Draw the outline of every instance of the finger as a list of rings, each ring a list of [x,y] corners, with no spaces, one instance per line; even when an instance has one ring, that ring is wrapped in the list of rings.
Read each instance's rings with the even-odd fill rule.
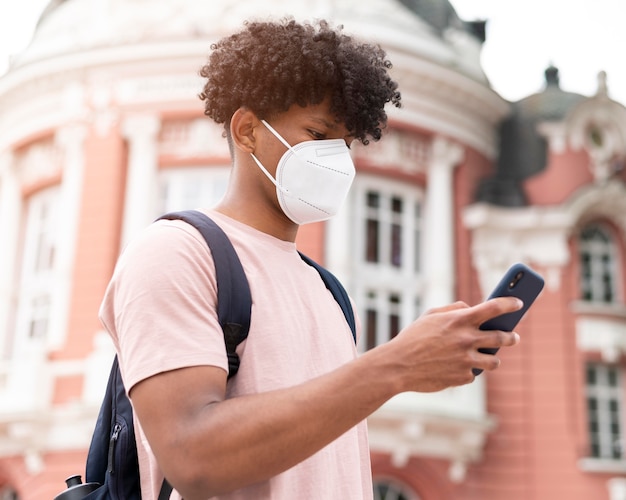
[[[487,354],[481,353],[477,351],[475,359],[473,364],[475,369],[483,370],[492,371],[498,368],[501,363],[500,359],[496,356],[491,354]]]
[[[473,307],[472,309],[473,321],[474,324],[479,325],[492,318],[505,314],[517,311],[523,307],[523,302],[519,299],[515,297],[498,297],[486,301]]]
[[[466,309],[470,307],[469,305],[462,301],[458,301],[444,306],[435,307],[428,310],[424,313],[427,314],[443,313],[447,312],[462,309]]]
[[[510,347],[520,343],[520,336],[515,332],[509,332],[497,330],[491,331],[479,331],[479,333],[476,337],[473,343],[476,349],[489,349],[496,350],[502,347]]]

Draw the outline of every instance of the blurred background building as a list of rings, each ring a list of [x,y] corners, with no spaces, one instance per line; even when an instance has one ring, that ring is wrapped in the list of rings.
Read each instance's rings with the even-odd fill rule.
[[[219,128],[203,117],[198,72],[213,40],[238,29],[245,18],[288,13],[301,20],[323,17],[386,49],[403,95],[403,109],[390,111],[390,123],[382,142],[352,149],[358,173],[349,199],[340,215],[330,222],[302,227],[297,246],[335,271],[356,301],[363,326],[362,351],[388,340],[422,311],[457,300],[481,302],[510,263],[525,261],[546,277],[546,290],[518,327],[524,342],[502,354],[503,365],[497,372],[482,374],[473,384],[433,394],[400,394],[369,418],[376,500],[455,500],[626,499],[625,399],[626,303],[626,109],[608,96],[605,74],[599,74],[597,93],[588,97],[561,90],[557,67],[546,68],[544,89],[517,102],[509,103],[492,90],[479,62],[486,25],[461,20],[447,0],[266,0],[162,0],[51,0],[41,17],[31,45],[16,58],[0,83],[0,500],[48,500],[64,489],[64,478],[83,471],[86,452],[113,355],[113,349],[97,318],[97,309],[119,253],[130,238],[164,211],[213,205],[224,190],[229,172],[228,148]]]

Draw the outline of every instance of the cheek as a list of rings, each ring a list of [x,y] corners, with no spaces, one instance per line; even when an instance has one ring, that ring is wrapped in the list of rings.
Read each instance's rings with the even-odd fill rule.
[[[277,166],[280,160],[286,151],[286,148],[279,143],[279,146],[268,149],[265,154],[265,158],[267,159],[267,163],[264,164],[267,170],[275,177]]]

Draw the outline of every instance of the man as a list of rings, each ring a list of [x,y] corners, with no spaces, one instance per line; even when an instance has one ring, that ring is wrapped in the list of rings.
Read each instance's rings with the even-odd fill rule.
[[[333,216],[346,194],[355,172],[347,150],[352,141],[378,140],[387,120],[384,104],[400,105],[397,85],[388,75],[389,64],[380,48],[358,42],[323,22],[313,25],[288,21],[245,24],[243,30],[214,44],[208,63],[200,72],[207,79],[202,95],[206,114],[224,127],[234,163],[226,196],[209,214],[228,234],[244,266],[254,300],[249,338],[237,348],[242,362],[237,376],[227,381],[227,363],[222,332],[216,317],[216,283],[212,257],[199,232],[181,221],[161,221],[148,227],[122,254],[102,306],[101,317],[116,345],[124,380],[135,410],[143,498],[156,499],[164,475],[183,499],[253,499],[372,498],[372,487],[365,419],[391,397],[403,391],[435,391],[473,381],[472,368],[494,370],[500,363],[495,356],[478,353],[478,348],[514,345],[519,337],[513,333],[478,330],[483,321],[521,307],[516,298],[496,299],[474,307],[458,303],[427,312],[388,343],[358,356],[347,322],[315,270],[300,259],[294,243],[299,225]]]

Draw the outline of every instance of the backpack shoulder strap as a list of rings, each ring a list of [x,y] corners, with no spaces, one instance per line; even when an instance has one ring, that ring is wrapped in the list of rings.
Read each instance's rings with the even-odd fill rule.
[[[348,324],[351,330],[354,341],[356,342],[356,326],[353,308],[348,295],[345,289],[338,279],[331,272],[307,256],[299,252],[302,259],[317,270],[326,287],[331,293],[340,306]]]
[[[195,210],[174,212],[163,215],[159,219],[182,220],[193,226],[201,233],[210,249],[215,264],[217,287],[217,297],[218,319],[224,333],[229,365],[229,378],[237,373],[240,361],[236,351],[237,345],[247,338],[249,332],[252,300],[248,282],[243,268],[235,250],[227,236],[219,226],[209,217],[203,213]]]
[[[163,215],[158,219],[181,220],[195,227],[201,234],[205,240],[212,254],[216,271],[218,320],[223,330],[229,365],[229,378],[235,375],[239,368],[240,360],[235,348],[247,337],[249,332],[252,300],[248,281],[240,261],[235,250],[227,236],[223,231],[212,219],[202,212],[194,210],[184,210]],[[172,487],[165,479],[161,487],[158,500],[167,500],[171,493]]]

